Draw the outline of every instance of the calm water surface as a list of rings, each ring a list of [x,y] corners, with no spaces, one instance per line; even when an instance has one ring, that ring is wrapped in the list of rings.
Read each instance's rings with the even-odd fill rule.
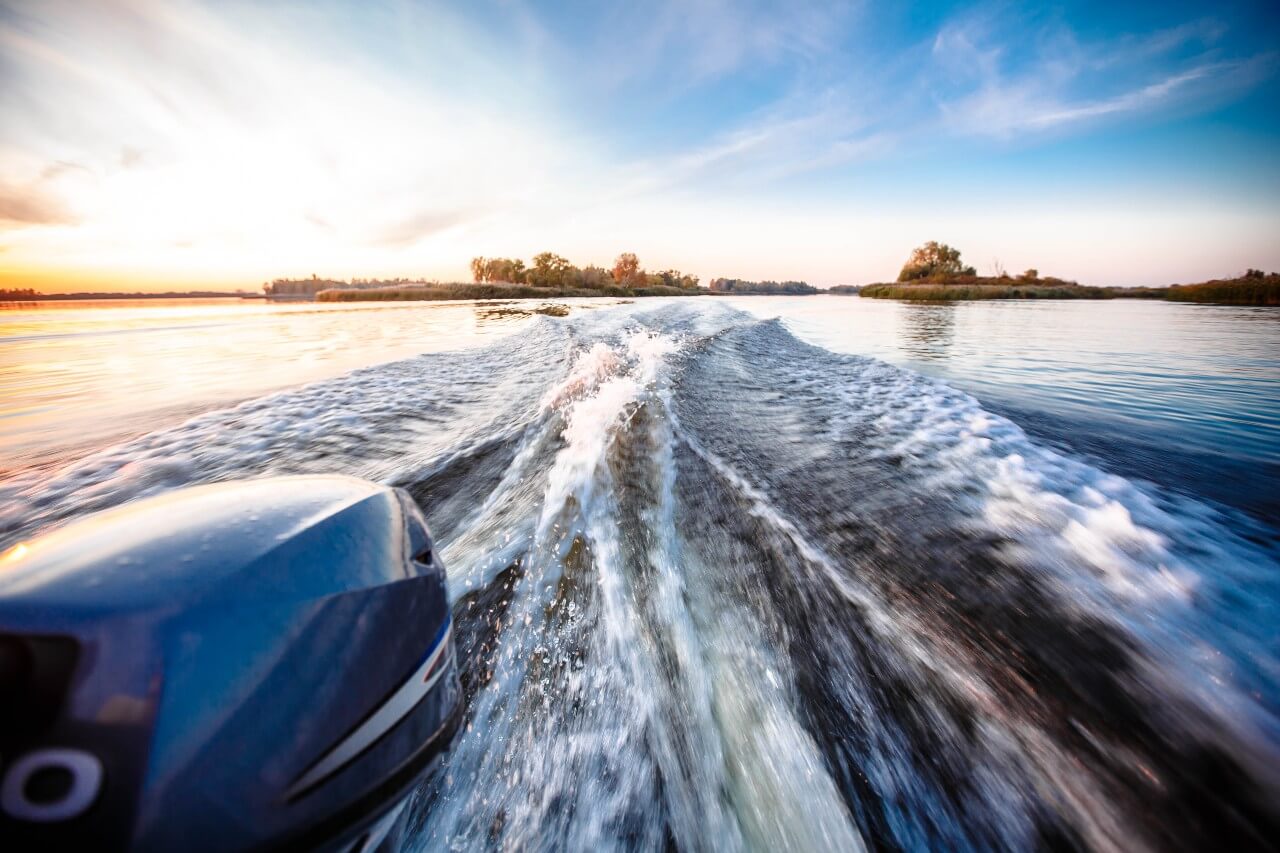
[[[530,314],[508,314],[494,308],[469,304],[363,304],[273,303],[261,300],[168,299],[0,304],[0,468],[17,466],[68,447],[81,448],[124,433],[143,431],[211,406],[421,353],[472,347],[514,331]]]
[[[472,849],[810,850],[1273,849],[1280,832],[1280,552],[1275,517],[1280,440],[1280,311],[1138,302],[910,305],[846,297],[708,298],[575,303],[569,317],[534,316],[526,305],[155,305],[9,310],[3,316],[3,441],[8,474],[0,477],[0,548],[87,513],[190,484],[282,473],[345,473],[403,486],[426,511],[449,577],[467,720],[452,749],[414,796],[409,850]]]

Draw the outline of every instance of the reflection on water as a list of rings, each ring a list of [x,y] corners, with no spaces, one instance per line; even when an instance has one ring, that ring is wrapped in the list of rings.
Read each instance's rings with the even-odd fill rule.
[[[1126,306],[907,313],[852,299],[706,299],[651,300],[559,318],[497,319],[520,331],[486,346],[403,359],[214,411],[51,469],[0,479],[0,549],[74,517],[181,486],[274,473],[345,473],[404,486],[427,514],[449,577],[458,657],[467,704],[459,738],[413,799],[407,850],[809,850],[1268,849],[1280,834],[1280,687],[1274,616],[1280,607],[1280,549],[1259,524],[1055,451],[972,396],[917,372],[803,341],[786,325],[817,316],[808,330],[854,346],[893,348],[897,360],[949,337],[946,360],[917,362],[930,369],[969,369],[985,346],[988,378],[1012,395],[1046,368],[1053,384],[1136,387],[1170,411],[1169,377],[1210,367],[1205,338],[1186,331],[1180,359],[1161,352],[1182,312],[1127,313],[1145,324],[1146,354],[1113,328]],[[1258,350],[1249,318],[1194,306],[1197,327],[1218,323],[1228,363],[1275,391],[1274,354]],[[1193,443],[1206,412],[1239,406],[1227,368],[1202,380],[1227,398],[1210,402],[1189,382],[1183,429],[1164,448]],[[951,316],[951,332],[911,337],[908,323]],[[1053,396],[1033,388],[1044,420],[1067,422]],[[350,313],[353,327],[415,314]],[[295,336],[315,327],[296,317]]]
[[[1105,462],[1110,470],[1213,498],[1268,518],[1280,518],[1280,312],[1270,309],[1141,302],[993,302],[927,305],[847,297],[721,297],[681,302],[701,315],[722,302],[761,317],[781,317],[792,332],[831,351],[867,355],[929,374],[970,392],[1044,440]],[[540,315],[621,307],[617,299],[550,302],[277,304],[220,300],[171,300],[31,304],[0,311],[0,468],[22,468],[34,462],[67,458],[122,434],[143,432],[215,406],[420,353],[466,349],[524,329]]]
[[[924,360],[941,360],[947,358],[954,334],[955,312],[957,306],[953,303],[907,305],[902,350],[914,358]]]
[[[217,299],[73,301],[7,304],[0,311],[0,467],[17,467],[68,446],[90,446],[113,436],[140,431],[194,412],[277,389],[425,352],[470,348],[521,329],[543,303],[512,303],[515,313],[497,314],[475,310],[471,303],[278,303]]]
[[[1010,417],[1037,437],[1104,463],[1110,470],[1232,505],[1274,522],[1280,519],[1280,311],[1270,308],[1197,305],[1134,300],[1094,301],[988,301],[939,306],[850,297],[726,297],[736,306],[761,317],[779,316],[798,336],[833,351],[868,355],[931,375],[976,395],[987,406]]]

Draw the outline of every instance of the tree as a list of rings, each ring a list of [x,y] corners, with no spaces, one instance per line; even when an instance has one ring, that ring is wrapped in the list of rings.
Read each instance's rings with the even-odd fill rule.
[[[650,276],[651,279],[656,278],[657,280],[653,283],[669,287],[685,289],[696,289],[698,282],[697,276],[686,275],[677,270],[669,269],[656,274],[656,276]]]
[[[475,282],[496,282],[519,283],[524,282],[525,270],[524,262],[519,259],[476,257],[471,262],[471,268]]]
[[[574,269],[568,260],[551,252],[543,252],[533,257],[533,267],[528,271],[526,278],[529,284],[541,287],[564,287],[570,270]]]
[[[577,277],[579,286],[590,289],[600,289],[614,282],[613,281],[610,271],[596,265],[589,265],[577,271]]]
[[[633,253],[626,252],[618,256],[612,271],[612,276],[615,282],[621,285],[633,285],[643,282],[644,279],[637,256]]]
[[[925,279],[942,280],[955,276],[976,276],[976,270],[972,267],[967,267],[962,264],[959,250],[935,241],[930,241],[912,251],[911,257],[899,274],[898,281],[902,282]]]

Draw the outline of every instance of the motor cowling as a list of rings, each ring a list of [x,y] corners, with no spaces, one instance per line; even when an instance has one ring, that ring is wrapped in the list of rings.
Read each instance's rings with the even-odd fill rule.
[[[0,560],[0,834],[9,849],[39,848],[229,850],[358,846],[385,826],[452,737],[461,709],[444,570],[421,515],[404,492],[346,477],[289,477],[197,487],[153,497],[93,516],[12,548]]]

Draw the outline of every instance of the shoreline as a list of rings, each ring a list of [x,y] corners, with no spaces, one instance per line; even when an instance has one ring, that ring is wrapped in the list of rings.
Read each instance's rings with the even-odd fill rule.
[[[1244,306],[1280,306],[1280,275],[1272,274],[1264,277],[1245,277],[1184,285],[1176,284],[1165,287],[1099,287],[1039,280],[969,280],[914,283],[882,283],[863,286],[859,295],[869,298],[927,302],[1040,299],[1045,300],[1096,300],[1129,299]]]
[[[635,288],[615,287],[595,289],[548,287],[538,287],[527,285],[498,285],[478,283],[361,290],[330,289],[317,292],[315,302],[414,301],[482,300],[502,299],[577,298],[625,298],[666,296],[691,297],[708,295],[706,290],[668,287],[649,287]]]

